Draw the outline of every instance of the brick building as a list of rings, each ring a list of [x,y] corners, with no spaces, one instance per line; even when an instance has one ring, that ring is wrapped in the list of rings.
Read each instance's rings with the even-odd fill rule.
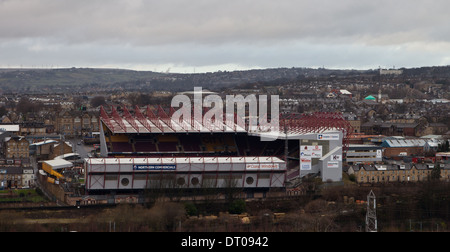
[[[407,156],[422,155],[424,152],[424,147],[427,141],[423,139],[385,139],[381,145],[384,150],[384,157],[391,158],[402,157]]]

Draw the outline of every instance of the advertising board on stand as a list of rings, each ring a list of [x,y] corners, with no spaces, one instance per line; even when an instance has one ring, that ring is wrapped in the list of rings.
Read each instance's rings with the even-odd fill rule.
[[[312,168],[312,158],[321,158],[323,153],[322,148],[322,146],[316,145],[312,146],[306,145],[301,145],[300,148],[300,170],[311,170]]]

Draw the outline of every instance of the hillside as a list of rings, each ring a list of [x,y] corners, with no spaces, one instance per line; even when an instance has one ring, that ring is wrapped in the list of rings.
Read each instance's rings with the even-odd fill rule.
[[[196,85],[212,90],[216,90],[242,84],[262,82],[276,83],[294,80],[335,76],[349,77],[363,75],[378,75],[378,70],[353,70],[298,68],[284,68],[262,69],[230,72],[226,71],[190,74],[172,73],[160,73],[148,71],[138,71],[118,69],[72,68],[65,69],[0,69],[0,90],[4,93],[58,93],[93,91],[112,91],[116,90],[139,91],[152,91],[156,90],[179,91],[192,90]],[[450,78],[450,66],[443,67],[427,67],[408,69],[402,69],[405,77],[424,77],[430,79],[437,79],[446,84]]]
[[[169,73],[160,73],[148,71],[138,71],[119,69],[72,68],[67,69],[0,69],[0,88],[4,93],[13,92],[38,93],[78,91],[84,91],[88,89],[103,90],[101,89],[114,90],[143,91],[162,90],[176,91],[185,90],[190,90],[196,86],[200,86],[211,89],[219,89],[230,86],[248,83],[263,82],[268,82],[278,80],[286,80],[296,79],[300,76],[323,76],[340,73],[345,74],[356,72],[353,70],[335,70],[300,68],[287,68],[265,69],[242,71],[235,71],[231,72],[225,71],[191,74]]]
[[[151,72],[143,72],[127,70],[107,69],[75,68],[71,68],[69,69],[16,69],[8,70],[6,69],[0,70],[0,88],[7,92],[12,91],[20,92],[23,91],[34,91],[50,89],[50,90],[55,87],[68,86],[74,88],[89,85],[96,85],[100,84],[105,85],[109,85],[120,82],[127,82],[150,78],[154,78],[162,74]]]

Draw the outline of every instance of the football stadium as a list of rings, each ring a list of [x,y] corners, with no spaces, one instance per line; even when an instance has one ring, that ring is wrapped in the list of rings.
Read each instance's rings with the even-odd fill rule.
[[[180,120],[171,119],[175,108],[164,109],[160,106],[135,107],[129,110],[126,106],[100,109],[100,157],[88,158],[84,161],[86,178],[85,183],[86,192],[90,195],[113,194],[137,194],[149,189],[157,189],[167,191],[178,189],[188,193],[193,190],[208,189],[220,192],[231,187],[242,190],[251,196],[255,193],[265,193],[271,190],[285,191],[288,182],[306,176],[318,176],[324,181],[335,182],[342,181],[342,160],[347,144],[347,135],[352,132],[351,127],[339,113],[286,114],[280,115],[279,127],[276,131],[261,127],[248,128],[248,119],[235,116],[233,122],[226,118],[215,118],[213,123],[204,125],[193,117]]]

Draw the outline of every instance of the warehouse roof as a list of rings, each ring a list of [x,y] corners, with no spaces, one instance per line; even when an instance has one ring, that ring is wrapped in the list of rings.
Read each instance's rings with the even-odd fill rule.
[[[43,145],[48,144],[58,143],[58,141],[54,140],[47,140],[43,141],[31,144],[33,146],[39,146]]]
[[[426,140],[420,139],[388,139],[384,141],[381,146],[384,147],[421,147],[425,146]]]
[[[9,125],[2,124],[4,125],[0,125],[0,131],[7,132],[18,132],[20,129],[19,125],[13,125],[7,124]]]
[[[45,161],[43,162],[50,166],[51,166],[53,170],[67,168],[74,166],[72,165],[74,164],[70,162],[63,159],[54,159],[56,160],[51,160]]]

